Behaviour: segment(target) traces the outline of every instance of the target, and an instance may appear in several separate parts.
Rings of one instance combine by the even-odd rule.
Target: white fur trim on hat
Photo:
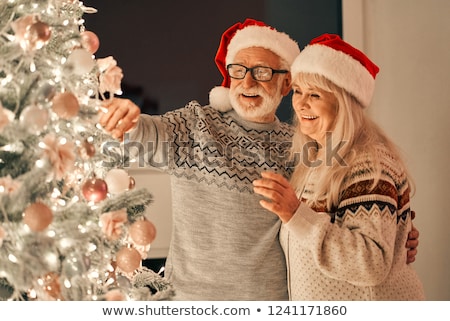
[[[302,51],[300,55],[296,58],[291,67],[291,72],[294,80],[298,73],[313,73],[322,75],[357,98],[364,108],[370,104],[372,98],[375,86],[375,79],[362,64],[351,56],[341,51],[336,50],[328,46],[319,44],[313,44],[305,47]]]
[[[300,52],[298,44],[285,33],[278,31],[267,26],[258,26],[254,25],[245,27],[244,29],[238,30],[231,40],[228,46],[226,58],[226,65],[233,63],[234,58],[239,50],[252,47],[262,47],[270,50],[283,59],[290,65]]]
[[[216,86],[211,90],[209,94],[209,98],[210,106],[222,112],[225,112],[233,109],[230,101],[229,94],[230,89],[226,87],[220,86]]]

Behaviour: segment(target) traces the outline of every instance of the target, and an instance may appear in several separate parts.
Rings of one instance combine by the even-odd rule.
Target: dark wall
[[[143,108],[143,112],[154,113],[162,113],[182,106],[193,98],[203,104],[207,104],[210,89],[221,83],[222,78],[214,63],[214,57],[223,31],[233,24],[248,17],[264,21],[289,34],[298,41],[301,48],[312,38],[324,32],[337,33],[341,34],[341,0],[264,0],[192,1],[179,0],[157,1],[129,0],[112,0],[102,1],[86,0],[83,4],[96,8],[98,13],[84,15],[86,28],[96,33],[100,40],[100,48],[96,54],[97,59],[112,55],[124,71],[123,88],[126,95],[136,92],[139,97],[134,97]],[[289,118],[289,101],[285,100],[280,110],[280,118],[285,119]]]

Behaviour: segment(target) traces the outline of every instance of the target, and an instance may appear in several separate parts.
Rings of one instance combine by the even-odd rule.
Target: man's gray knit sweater
[[[157,167],[167,172],[171,176],[173,225],[171,243],[165,270],[166,276],[175,288],[176,300],[287,300],[286,267],[284,255],[279,242],[280,221],[277,216],[263,209],[259,204],[260,197],[253,193],[252,181],[260,177],[261,171],[276,171],[288,177],[291,172],[288,166],[287,153],[291,144],[292,127],[277,120],[269,124],[260,124],[243,121],[234,111],[222,113],[208,106],[200,106],[195,100],[183,108],[158,116],[142,115],[135,130],[130,133],[130,143],[138,141],[143,143],[149,154],[145,158],[147,165]]]

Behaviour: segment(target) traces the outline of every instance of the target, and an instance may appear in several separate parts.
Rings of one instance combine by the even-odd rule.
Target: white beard
[[[278,90],[273,96],[267,94],[267,93],[257,86],[251,88],[244,91],[241,87],[242,86],[238,86],[232,90],[230,90],[229,95],[230,101],[232,106],[238,115],[244,119],[252,119],[250,120],[259,119],[263,119],[270,115],[274,115],[282,100],[283,96],[281,93],[281,86]],[[245,106],[239,102],[238,98],[243,92],[256,94],[263,98],[262,104],[258,106],[255,106],[252,104]]]

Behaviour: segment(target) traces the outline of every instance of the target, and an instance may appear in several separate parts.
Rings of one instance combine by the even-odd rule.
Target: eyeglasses
[[[249,70],[253,79],[257,81],[263,82],[267,82],[272,80],[274,74],[278,73],[283,74],[287,73],[289,70],[276,70],[269,67],[258,66],[250,68],[244,66],[239,64],[228,64],[227,67],[228,74],[231,78],[236,79],[243,79]]]

